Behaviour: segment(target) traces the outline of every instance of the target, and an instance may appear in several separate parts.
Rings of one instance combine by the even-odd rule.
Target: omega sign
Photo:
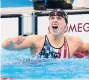
[[[65,32],[89,32],[89,22],[85,22],[87,23],[83,23],[73,24],[69,24],[67,27]]]

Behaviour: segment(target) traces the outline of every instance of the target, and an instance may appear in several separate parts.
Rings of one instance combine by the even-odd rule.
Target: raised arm
[[[32,46],[33,42],[32,43],[33,39],[32,41],[32,35],[28,35],[30,36],[19,36],[14,38],[10,38],[4,41],[2,45],[2,48],[10,50],[23,49],[27,48]]]

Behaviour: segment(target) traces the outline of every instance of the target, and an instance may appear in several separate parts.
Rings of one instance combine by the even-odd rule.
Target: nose
[[[56,23],[59,21],[55,18],[54,21]]]

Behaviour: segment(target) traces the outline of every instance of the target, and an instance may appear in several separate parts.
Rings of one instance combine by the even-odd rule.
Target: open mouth
[[[53,29],[57,29],[59,27],[57,26],[52,26]]]

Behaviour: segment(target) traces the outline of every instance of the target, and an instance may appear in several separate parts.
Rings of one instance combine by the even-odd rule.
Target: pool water
[[[21,50],[12,51],[8,51],[3,49],[1,49],[1,77],[4,78],[12,78],[16,80],[31,80],[35,79],[46,80],[48,79],[53,80],[62,80],[60,79],[65,80],[65,79],[70,80],[70,79],[74,80],[78,79],[83,80],[89,79],[89,58],[76,58],[64,59],[60,60],[56,59],[37,59],[37,56],[33,56],[29,53],[29,49]]]

